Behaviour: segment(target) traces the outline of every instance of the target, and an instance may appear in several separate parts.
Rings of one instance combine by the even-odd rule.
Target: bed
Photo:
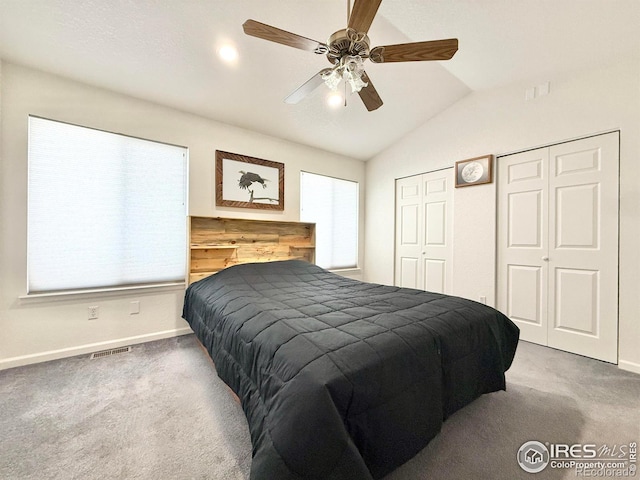
[[[183,315],[212,358],[220,378],[238,395],[247,418],[253,447],[251,480],[324,479],[379,479],[414,456],[437,434],[446,418],[484,393],[506,389],[504,374],[514,357],[520,331],[508,318],[492,308],[466,299],[423,291],[361,282],[346,278],[300,260],[235,265],[190,285],[186,291]]]

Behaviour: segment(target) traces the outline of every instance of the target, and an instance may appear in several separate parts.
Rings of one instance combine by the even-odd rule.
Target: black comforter
[[[191,285],[186,292],[183,316],[212,356],[219,376],[238,394],[248,421],[253,447],[251,479],[378,479],[415,455],[436,435],[446,417],[482,394],[506,388],[504,372],[511,366],[520,331],[509,319],[490,307],[461,298],[409,289],[365,283],[348,279],[301,261],[236,265]]]

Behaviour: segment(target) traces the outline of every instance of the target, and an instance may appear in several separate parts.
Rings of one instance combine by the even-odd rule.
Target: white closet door
[[[452,293],[452,263],[453,251],[452,247],[453,169],[447,169],[396,180],[396,234],[395,283],[399,286],[424,290],[440,293]]]
[[[417,289],[421,288],[423,276],[421,241],[423,235],[422,216],[422,180],[420,175],[396,180],[396,235],[395,282],[397,286]]]
[[[498,305],[521,329],[521,339],[616,363],[618,338],[618,204],[619,136],[617,132],[498,158]]]
[[[548,156],[548,149],[540,149],[500,158],[497,162],[499,187],[498,204],[498,308],[502,311],[520,327],[522,340],[546,345],[548,328],[547,315],[548,239],[548,190],[547,186]]]
[[[614,133],[550,147],[549,204],[551,221],[549,225],[549,328],[548,345],[557,348],[611,362],[617,363],[618,323],[618,133]]]
[[[422,256],[424,277],[422,289],[433,292],[450,294],[452,290],[452,259],[453,255],[452,240],[453,227],[452,223],[453,191],[453,169],[440,170],[422,175],[423,193],[423,219]]]

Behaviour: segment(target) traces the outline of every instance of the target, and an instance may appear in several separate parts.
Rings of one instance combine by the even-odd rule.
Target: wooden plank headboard
[[[315,223],[290,222],[189,216],[189,257],[187,285],[235,264],[293,259],[302,259],[311,263],[315,262]]]

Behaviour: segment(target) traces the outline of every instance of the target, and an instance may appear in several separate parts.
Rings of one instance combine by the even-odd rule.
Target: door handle
[[[544,256],[540,258],[542,259],[542,260],[546,262],[549,261],[549,257],[548,256]]]

